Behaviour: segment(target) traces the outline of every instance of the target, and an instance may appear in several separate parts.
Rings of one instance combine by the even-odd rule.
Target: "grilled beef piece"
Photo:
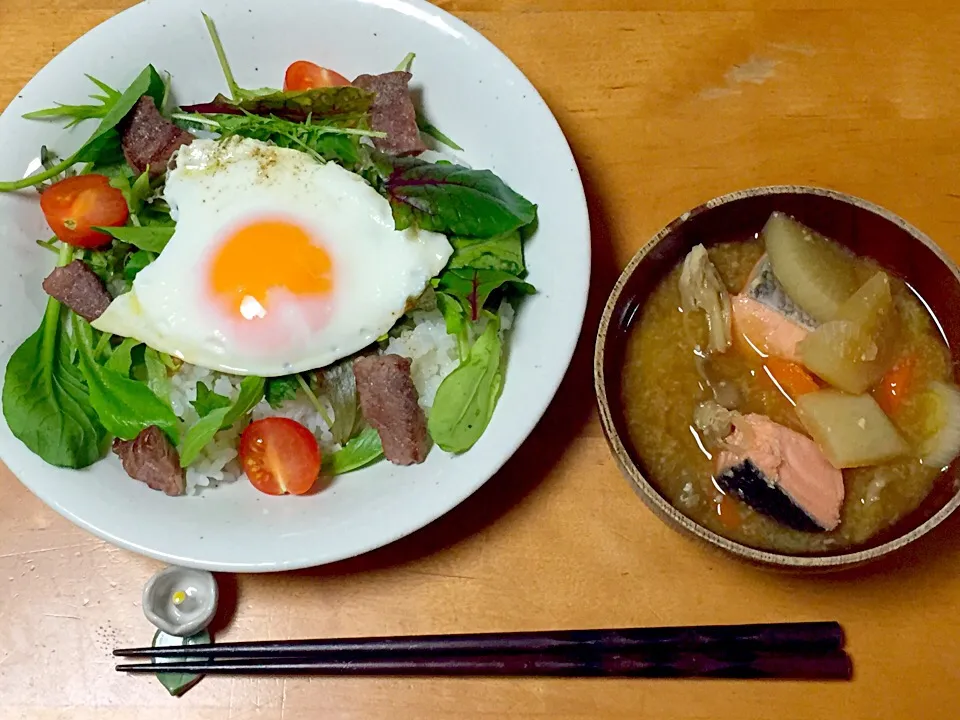
[[[185,488],[185,479],[178,452],[162,430],[156,426],[148,426],[134,440],[126,441],[116,438],[113,443],[113,452],[119,456],[124,469],[131,478],[144,482],[152,489],[159,490],[171,496],[183,495]]]
[[[75,260],[65,266],[55,268],[41,284],[45,292],[62,303],[89,322],[96,320],[107,308],[111,302],[111,297],[100,278],[81,260]]]
[[[411,360],[398,355],[374,355],[356,359],[353,366],[362,414],[366,420],[379,434],[386,458],[394,464],[407,465],[424,462],[428,448],[426,420],[424,412],[418,403],[418,394],[410,374]]]
[[[376,96],[371,107],[371,126],[373,130],[387,133],[386,138],[374,138],[373,142],[377,149],[392,155],[412,155],[421,153],[427,149],[422,140],[416,120],[416,113],[409,91],[410,72],[395,71],[377,75],[360,75],[352,83],[358,87],[375,92]]]

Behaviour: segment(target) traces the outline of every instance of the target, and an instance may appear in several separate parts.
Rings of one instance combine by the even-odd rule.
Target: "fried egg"
[[[453,251],[445,235],[414,229],[396,231],[389,203],[359,176],[331,162],[322,164],[301,151],[275,147],[256,140],[235,138],[222,142],[200,139],[180,149],[166,182],[164,197],[178,226],[159,258],[137,274],[130,292],[117,297],[93,325],[99,330],[139,340],[151,347],[201,367],[242,375],[276,376],[322,367],[364,348],[388,331],[446,264]]]

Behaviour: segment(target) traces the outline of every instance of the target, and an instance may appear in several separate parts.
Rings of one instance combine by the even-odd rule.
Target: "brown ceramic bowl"
[[[595,383],[603,428],[619,465],[647,505],[669,525],[748,561],[788,569],[828,569],[852,566],[883,557],[913,542],[937,526],[960,505],[960,491],[955,476],[956,465],[916,512],[869,544],[836,554],[790,555],[759,550],[727,539],[695,522],[669,503],[644,476],[644,468],[629,438],[621,393],[621,378],[626,342],[633,322],[638,319],[649,292],[698,242],[707,245],[720,241],[745,238],[759,231],[773,210],[782,211],[852,249],[855,253],[871,257],[909,283],[926,300],[941,323],[951,349],[954,365],[960,368],[960,269],[930,238],[889,211],[861,199],[830,190],[798,186],[770,186],[735,192],[709,201],[672,221],[639,250],[624,270],[608,299],[599,327],[594,364]]]

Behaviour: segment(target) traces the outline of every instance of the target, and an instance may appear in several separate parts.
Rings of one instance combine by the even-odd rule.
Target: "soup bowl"
[[[681,215],[657,233],[631,259],[610,294],[599,327],[594,360],[594,378],[603,430],[622,472],[654,513],[674,528],[733,555],[758,564],[796,570],[827,570],[853,566],[881,558],[910,544],[944,521],[960,504],[960,494],[955,461],[916,511],[864,544],[832,553],[795,555],[758,549],[724,537],[696,522],[670,503],[645,476],[645,468],[629,435],[622,380],[628,336],[643,313],[646,298],[695,245],[742,239],[759,232],[773,210],[784,212],[862,256],[873,258],[890,272],[909,284],[926,303],[941,327],[955,368],[960,367],[960,270],[947,254],[923,233],[894,214],[870,202],[832,190],[800,186],[770,186],[737,191],[709,201]]]

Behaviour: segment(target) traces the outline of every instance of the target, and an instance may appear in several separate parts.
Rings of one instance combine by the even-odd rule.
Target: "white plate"
[[[339,478],[325,491],[308,497],[268,497],[242,481],[193,497],[170,498],[126,477],[113,456],[81,472],[49,467],[12,436],[5,422],[0,424],[0,453],[11,470],[42,500],[69,519],[113,544],[172,563],[222,571],[273,571],[319,565],[354,556],[390,543],[428,524],[467,498],[500,468],[532,430],[555,393],[573,353],[583,319],[589,280],[590,251],[588,215],[577,168],[561,131],[545,103],[519,70],[487,40],[452,16],[420,0],[204,0],[203,9],[214,18],[241,87],[280,86],[286,65],[306,58],[350,76],[392,70],[408,51],[418,53],[413,70],[431,120],[466,149],[462,159],[472,166],[489,168],[540,207],[540,229],[526,247],[530,278],[540,292],[523,304],[510,339],[504,391],[488,430],[470,452],[454,458],[434,448],[425,464],[408,469],[384,463]],[[52,124],[21,119],[21,114],[59,102],[82,103],[90,89],[83,72],[122,89],[148,63],[171,73],[178,103],[205,101],[226,88],[195,0],[148,0],[96,27],[61,53],[28,84],[0,118],[0,179],[21,178],[44,144],[66,155],[90,133],[89,123],[69,133]],[[45,300],[40,283],[51,267],[51,255],[33,242],[48,235],[34,190],[0,196],[0,231],[6,255],[0,267],[0,353],[4,359],[38,326]]]

